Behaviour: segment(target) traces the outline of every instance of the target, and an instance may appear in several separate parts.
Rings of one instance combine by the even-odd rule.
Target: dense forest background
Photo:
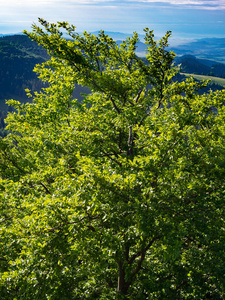
[[[11,35],[0,37],[0,116],[0,135],[3,136],[7,134],[5,130],[5,124],[4,120],[7,114],[7,112],[12,109],[4,102],[9,99],[14,99],[23,102],[32,101],[27,97],[25,89],[29,89],[32,91],[39,91],[44,85],[42,81],[38,79],[36,74],[33,70],[36,64],[40,64],[48,60],[49,57],[45,49],[44,49],[24,35]],[[175,59],[175,64],[180,65],[180,74],[178,74],[174,80],[181,81],[185,75],[183,74],[195,74],[213,76],[223,78],[225,78],[225,64],[218,61],[223,61],[223,57],[224,53],[223,48],[225,39],[205,39],[197,42],[188,44],[174,48],[170,48],[178,55]],[[77,86],[74,93],[74,97],[82,100],[81,92],[87,93],[88,89],[83,87]],[[212,82],[207,89],[216,90],[221,90],[224,84]],[[137,55],[143,55],[146,47],[144,43],[140,42],[138,44]],[[202,90],[201,93],[205,92],[207,90]],[[118,40],[119,44],[122,41]],[[218,60],[212,60],[213,58]]]

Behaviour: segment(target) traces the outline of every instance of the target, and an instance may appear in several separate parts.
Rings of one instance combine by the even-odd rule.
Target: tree
[[[40,92],[33,95],[33,103],[21,104],[17,101],[9,101],[18,112],[9,114],[7,121],[9,134],[1,140],[0,155],[1,185],[1,295],[3,299],[223,299],[225,284],[225,237],[224,233],[225,165],[224,161],[225,149],[225,91],[212,92],[200,96],[197,91],[208,84],[195,82],[190,78],[183,82],[174,82],[173,78],[177,71],[173,64],[174,54],[166,50],[171,32],[167,33],[159,42],[155,42],[153,32],[145,28],[145,41],[148,46],[145,62],[135,54],[138,40],[137,32],[119,45],[102,31],[96,36],[86,32],[81,35],[75,32],[75,27],[64,23],[52,24],[40,19],[41,27],[33,25],[33,32],[25,34],[48,50],[52,60],[35,68],[41,79],[50,85]],[[79,103],[72,95],[76,83],[89,87],[92,93],[83,96],[83,102]],[[72,39],[65,39],[62,34],[66,31]]]

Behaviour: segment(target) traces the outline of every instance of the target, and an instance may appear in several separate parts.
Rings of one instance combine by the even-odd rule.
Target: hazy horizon
[[[122,1],[114,0],[64,0],[41,0],[37,1],[29,0],[20,0],[22,1],[10,0],[6,1],[0,0],[1,7],[0,16],[0,34],[16,34],[21,32],[25,29],[29,31],[33,23],[38,23],[38,17],[43,18],[50,22],[66,21],[76,26],[78,33],[86,30],[91,32],[101,30],[112,32],[121,32],[127,34],[137,31],[139,34],[143,34],[143,28],[148,27],[154,31],[156,36],[162,36],[170,29],[173,33],[173,39],[185,42],[185,40],[209,37],[225,38],[225,0],[126,0]]]

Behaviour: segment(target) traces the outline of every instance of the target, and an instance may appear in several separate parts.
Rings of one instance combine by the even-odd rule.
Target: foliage
[[[209,84],[209,85],[212,90],[217,90],[213,87],[216,87],[218,91],[218,89],[224,89],[225,85],[225,78],[221,78],[212,76],[200,75],[184,73],[180,73],[183,75],[188,76],[192,76],[194,79],[199,80],[207,80],[211,82],[211,84]]]
[[[40,18],[42,27],[33,26],[33,33],[25,33],[47,49],[52,58],[49,62],[37,66],[36,70],[42,80],[48,82],[49,86],[33,96],[33,103],[21,104],[17,101],[10,101],[18,113],[11,113],[7,119],[9,134],[0,141],[1,203],[1,281],[0,290],[2,299],[212,299],[222,299],[225,286],[224,184],[225,166],[224,160],[225,150],[225,91],[220,91],[199,96],[198,90],[207,84],[195,82],[190,78],[180,83],[171,81],[177,70],[173,66],[174,54],[166,50],[171,32],[156,43],[152,30],[145,29],[145,40],[148,47],[146,64],[134,54],[138,38],[137,34],[118,45],[102,31],[96,36],[86,32],[81,35],[66,23],[50,24]],[[82,104],[71,96],[76,83],[89,87],[92,92],[86,95]],[[62,32],[66,31],[72,39],[64,39]]]

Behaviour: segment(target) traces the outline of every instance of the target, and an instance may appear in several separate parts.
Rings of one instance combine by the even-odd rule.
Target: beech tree
[[[173,64],[174,54],[167,49],[170,32],[157,42],[152,31],[145,29],[145,42],[148,47],[145,60],[138,57],[135,52],[139,38],[136,32],[119,45],[102,31],[96,36],[86,32],[78,34],[74,27],[65,22],[51,24],[40,18],[40,26],[33,25],[33,32],[25,32],[29,37],[48,50],[51,60],[36,67],[36,71],[47,86],[31,96],[34,102],[25,104],[10,99],[9,103],[15,110],[6,119],[9,134],[0,140],[1,211],[0,258],[1,276],[0,287],[1,299],[178,299],[224,299],[225,279],[225,227],[224,220],[225,180],[225,91],[212,92],[202,95],[198,94],[199,89],[206,86],[208,82],[195,82],[191,77],[181,82],[175,82],[174,77],[178,70]],[[76,83],[90,88],[90,93],[83,95],[82,103],[73,98],[73,93]],[[69,40],[64,37],[65,33],[69,34]]]

